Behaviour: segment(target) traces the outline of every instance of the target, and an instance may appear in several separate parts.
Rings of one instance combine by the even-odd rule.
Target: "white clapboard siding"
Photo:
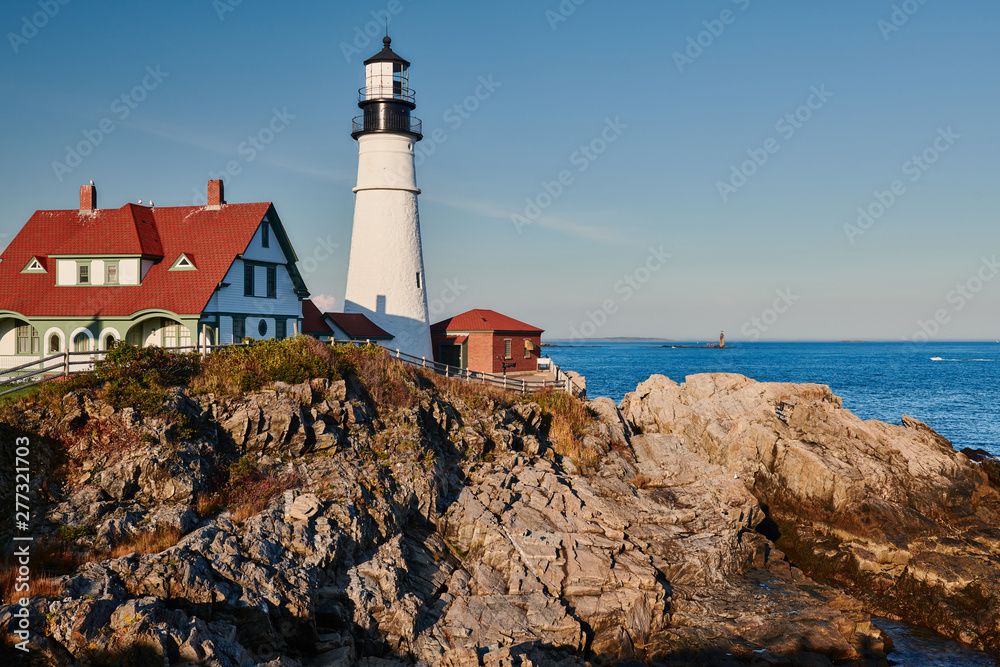
[[[301,317],[301,302],[295,294],[294,287],[285,265],[278,265],[276,273],[276,298],[256,297],[244,297],[244,264],[242,260],[236,260],[230,268],[223,282],[230,285],[214,293],[205,310],[205,314],[220,313],[272,316]],[[260,279],[255,275],[255,293],[266,294],[266,269],[257,267],[254,273],[261,273]],[[247,335],[252,335],[248,320]]]
[[[287,259],[284,254],[276,238],[275,231],[273,225],[268,224],[269,230],[269,248],[262,247],[263,225],[266,223],[262,223],[257,229],[252,240],[243,254],[243,258],[248,260],[282,264],[286,263]]]

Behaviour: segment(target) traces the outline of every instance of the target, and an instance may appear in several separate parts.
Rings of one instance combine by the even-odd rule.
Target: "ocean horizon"
[[[576,371],[587,377],[588,397],[607,396],[618,402],[652,374],[661,374],[681,383],[687,375],[718,372],[737,373],[762,382],[822,383],[843,399],[843,405],[863,420],[874,419],[897,425],[904,414],[924,422],[952,442],[956,449],[980,448],[1000,457],[1000,343],[993,341],[944,341],[922,342],[880,341],[734,341],[723,348],[707,347],[717,341],[690,341],[622,338],[577,340],[555,339],[545,341],[544,353],[564,369]]]

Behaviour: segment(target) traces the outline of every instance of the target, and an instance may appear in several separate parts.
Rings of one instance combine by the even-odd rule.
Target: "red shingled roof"
[[[361,313],[330,313],[328,312],[324,315],[329,318],[338,327],[353,339],[366,339],[393,338],[392,334],[382,329],[373,322],[365,315]]]
[[[245,251],[261,221],[271,208],[271,203],[224,204],[220,208],[198,207],[149,207],[127,204],[119,209],[37,211],[0,256],[0,310],[14,311],[28,317],[127,316],[144,309],[162,309],[179,314],[200,314],[238,255]],[[156,261],[139,286],[56,286],[56,261],[44,257],[54,255],[110,255],[115,254],[141,255]],[[198,258],[196,271],[167,271],[181,253]],[[38,256],[48,273],[21,273],[33,256]]]
[[[303,313],[303,333],[315,335],[332,335],[336,333],[327,323],[327,317],[331,321],[347,335],[353,339],[392,339],[393,335],[380,328],[365,315],[358,313],[339,313],[321,312],[315,304],[309,299],[304,299],[302,303]]]
[[[333,330],[329,327],[324,318],[324,315],[310,299],[302,299],[303,324],[302,333],[313,335],[322,335],[329,336],[334,334]]]
[[[432,332],[439,333],[445,332],[484,331],[490,332],[494,331],[536,333],[541,333],[545,331],[491,310],[483,309],[473,309],[437,323],[430,326]]]

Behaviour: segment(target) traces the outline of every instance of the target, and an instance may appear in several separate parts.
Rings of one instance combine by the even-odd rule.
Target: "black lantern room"
[[[384,48],[365,62],[365,86],[359,89],[359,105],[364,114],[353,119],[352,137],[356,139],[363,134],[386,132],[407,134],[419,141],[422,137],[421,121],[409,114],[415,107],[415,92],[409,88],[408,71],[410,63],[393,52],[390,47],[391,39],[387,35],[383,39]]]

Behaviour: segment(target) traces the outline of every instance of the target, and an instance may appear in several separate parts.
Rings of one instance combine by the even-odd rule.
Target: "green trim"
[[[30,273],[47,274],[48,272],[41,263],[38,259],[37,256],[33,256],[26,266],[21,270],[21,273]],[[33,267],[32,264],[37,264],[37,267]]]
[[[104,260],[105,267],[104,286],[117,286],[121,285],[120,278],[121,274],[120,265],[120,260]],[[109,274],[108,269],[113,266],[115,269],[115,281],[109,281]]]
[[[87,259],[89,260],[106,258],[119,259],[140,258],[155,259],[161,256],[134,254],[92,254],[54,255],[47,255],[47,257],[54,259],[72,260],[73,259]]]
[[[15,335],[15,356],[26,357],[41,357],[41,351],[42,347],[41,336],[39,329],[29,324],[16,326],[14,329]],[[21,339],[20,330],[25,327],[30,328],[29,335],[27,338],[29,348],[37,344],[38,350],[34,351],[24,352],[20,352]]]
[[[288,265],[257,260],[249,260],[243,259],[244,277],[244,289],[243,298],[272,299],[276,300],[278,298],[277,281],[277,268],[280,266],[288,266]],[[246,274],[245,272],[247,267],[258,267],[265,268],[265,291],[269,285],[266,277],[268,269],[273,269],[275,273],[275,278],[274,282],[275,290],[273,295],[269,295],[259,296],[255,294],[246,294]],[[256,277],[254,274],[252,282],[252,286],[255,291],[256,285]]]
[[[92,260],[76,260],[76,281],[75,285],[80,286],[94,286],[92,275]],[[87,271],[87,280],[85,283],[82,279],[82,274],[81,269],[86,267]]]
[[[278,242],[280,247],[288,260],[286,266],[297,295],[304,296],[308,296],[309,292],[301,275],[298,271],[296,264],[298,258],[292,246],[282,223],[272,203],[264,217],[268,219],[274,237]]]

